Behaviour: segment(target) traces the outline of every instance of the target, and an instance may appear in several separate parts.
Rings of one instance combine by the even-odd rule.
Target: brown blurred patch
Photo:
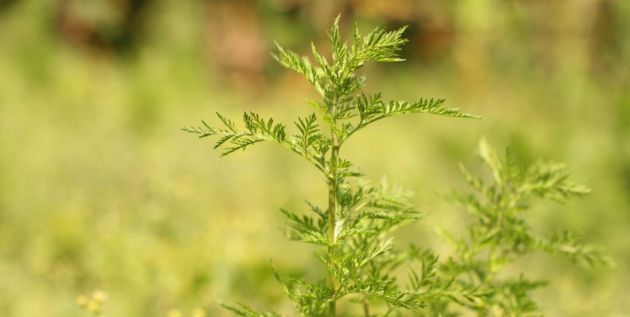
[[[265,69],[268,49],[261,27],[261,23],[253,1],[241,0],[218,0],[207,2],[207,17],[206,35],[207,57],[211,65],[217,69],[224,77],[245,88],[255,89],[264,83],[263,73]]]
[[[352,0],[352,6],[355,14],[360,16],[381,19],[386,24],[392,27],[405,25],[410,26],[405,35],[411,40],[406,53],[410,55],[425,61],[430,61],[443,56],[448,53],[454,42],[455,31],[453,19],[448,6],[436,2],[412,0],[390,1],[364,0]]]
[[[156,0],[94,0],[90,1],[70,0],[59,0],[56,4],[54,15],[55,29],[62,39],[70,43],[83,47],[103,52],[124,53],[131,51],[139,42],[143,31],[143,27],[147,9]]]

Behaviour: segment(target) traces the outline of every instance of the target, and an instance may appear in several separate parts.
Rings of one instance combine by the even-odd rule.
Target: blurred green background
[[[288,313],[292,310],[270,272],[270,260],[286,272],[317,277],[319,270],[308,248],[283,238],[278,208],[301,208],[303,198],[322,203],[326,192],[318,174],[297,157],[266,144],[222,160],[207,141],[201,142],[178,130],[202,119],[212,120],[216,111],[235,116],[248,109],[286,121],[310,110],[304,100],[316,97],[305,81],[274,64],[269,55],[274,40],[307,55],[310,40],[325,46],[325,31],[339,11],[346,29],[355,18],[364,31],[378,24],[393,27],[409,24],[406,63],[367,67],[369,91],[382,91],[385,98],[444,97],[453,105],[483,116],[485,120],[458,120],[417,115],[383,122],[357,136],[344,153],[376,182],[384,176],[416,192],[417,205],[427,213],[424,220],[403,230],[398,239],[448,251],[432,229],[437,225],[453,230],[466,224],[461,211],[441,198],[450,189],[464,187],[457,163],[478,167],[476,144],[483,135],[498,148],[509,147],[523,163],[545,158],[567,163],[576,179],[594,188],[591,195],[567,205],[537,204],[528,217],[542,234],[561,227],[582,231],[587,239],[602,246],[618,263],[617,269],[600,268],[590,271],[573,267],[567,260],[538,255],[523,259],[514,267],[532,277],[550,278],[551,285],[535,295],[547,316],[630,316],[630,68],[630,1],[618,0],[470,0],[448,1],[411,0],[391,1],[365,0],[325,1],[281,0],[242,1],[92,0],[0,0],[0,316],[83,316],[74,299],[99,288],[109,295],[105,309],[108,316],[166,316],[175,309],[187,316],[198,307],[210,316],[228,316],[216,302],[236,300]]]

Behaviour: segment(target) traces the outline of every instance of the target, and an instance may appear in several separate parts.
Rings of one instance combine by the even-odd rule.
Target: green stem
[[[363,306],[364,316],[366,317],[370,317],[369,307],[369,303],[366,296],[365,298],[364,296],[363,302]]]
[[[338,205],[337,198],[337,192],[338,184],[337,173],[338,157],[340,145],[339,139],[335,129],[334,120],[331,127],[331,145],[330,172],[328,178],[329,201],[328,210],[328,230],[327,234],[328,244],[328,254],[327,254],[329,261],[332,261],[334,249],[336,241],[335,232],[336,221]],[[328,317],[336,317],[336,291],[339,285],[332,272],[329,266],[328,277],[328,281],[331,292],[328,313]],[[333,117],[334,113],[335,107],[332,107]]]

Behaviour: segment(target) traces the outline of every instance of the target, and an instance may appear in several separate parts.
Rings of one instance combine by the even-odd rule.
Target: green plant
[[[595,264],[612,264],[611,260],[601,254],[595,247],[583,243],[577,233],[557,230],[549,239],[537,235],[526,221],[524,215],[531,207],[531,203],[535,198],[551,200],[562,203],[571,198],[584,196],[590,192],[588,188],[570,181],[565,167],[560,164],[545,162],[538,162],[530,166],[523,167],[516,163],[509,151],[501,158],[483,139],[479,148],[479,156],[491,172],[492,176],[490,180],[475,176],[462,166],[461,170],[473,191],[469,193],[455,193],[451,198],[472,215],[467,234],[465,238],[457,238],[442,230],[442,234],[455,249],[454,255],[440,266],[440,274],[467,282],[492,291],[492,293],[482,299],[479,305],[471,308],[480,316],[541,316],[530,294],[533,290],[545,285],[545,281],[531,280],[523,275],[511,277],[503,272],[505,267],[525,255],[537,251],[563,255],[578,264],[589,267]],[[447,304],[434,305],[434,315],[445,315]]]
[[[282,209],[290,225],[288,234],[291,239],[322,246],[318,256],[328,272],[327,280],[309,282],[284,276],[276,271],[276,276],[303,316],[336,316],[338,300],[353,295],[368,317],[371,301],[380,301],[388,306],[386,316],[398,308],[415,309],[423,307],[431,298],[463,292],[474,293],[475,289],[468,286],[450,283],[425,274],[412,276],[412,288],[403,290],[391,273],[401,265],[405,252],[394,250],[389,233],[403,224],[418,219],[419,215],[400,189],[388,186],[376,187],[368,184],[350,162],[341,156],[341,150],[346,141],[358,131],[381,119],[408,113],[426,113],[456,117],[473,117],[456,109],[446,108],[442,99],[422,99],[416,102],[398,101],[383,101],[380,94],[366,94],[362,90],[366,79],[357,73],[366,62],[399,62],[398,52],[407,41],[402,36],[404,28],[389,32],[379,28],[362,37],[355,24],[352,44],[348,45],[341,40],[337,18],[329,34],[333,57],[330,61],[311,46],[316,65],[279,45],[278,52],[274,57],[280,64],[305,76],[323,98],[321,102],[310,102],[317,112],[298,119],[295,123],[297,133],[289,135],[285,126],[270,119],[264,119],[254,113],[245,113],[243,117],[244,128],[239,128],[232,120],[217,114],[225,127],[217,128],[203,122],[203,126],[184,129],[202,137],[215,136],[220,137],[214,148],[224,148],[223,156],[263,141],[276,143],[303,157],[322,173],[327,183],[329,205],[324,209],[309,203],[310,215],[303,215]],[[275,316],[268,313],[258,313],[245,306],[227,308],[243,316]],[[413,255],[425,254],[414,249]],[[323,122],[326,128],[319,126]]]
[[[515,171],[509,161],[500,161],[486,151],[483,157],[494,170],[496,184],[486,186],[478,179],[467,173],[468,181],[489,201],[479,200],[470,195],[460,199],[469,209],[478,210],[479,221],[470,227],[470,240],[452,240],[457,247],[457,253],[443,264],[433,252],[413,245],[405,249],[393,248],[391,233],[402,225],[418,220],[419,212],[410,204],[407,193],[398,187],[385,184],[374,186],[368,183],[351,162],[343,158],[341,150],[346,141],[360,130],[379,120],[401,114],[424,113],[462,118],[477,118],[456,109],[445,107],[443,99],[422,99],[416,102],[400,101],[384,101],[379,93],[371,94],[362,91],[366,79],[358,73],[366,62],[401,62],[398,52],[407,41],[402,36],[404,28],[387,32],[379,27],[363,37],[355,24],[351,43],[347,44],[341,39],[338,18],[328,34],[332,52],[330,61],[312,45],[313,64],[308,59],[277,45],[278,52],[273,56],[280,64],[303,75],[321,96],[323,100],[310,102],[316,111],[295,121],[295,132],[290,133],[285,125],[247,111],[243,116],[243,127],[218,113],[222,127],[215,127],[203,121],[201,126],[183,129],[202,138],[214,136],[219,138],[214,147],[223,149],[222,155],[228,155],[263,141],[275,143],[303,157],[324,176],[328,192],[328,202],[325,208],[308,203],[308,213],[281,210],[290,226],[286,233],[291,239],[320,246],[317,257],[326,268],[327,276],[317,281],[308,281],[283,275],[274,268],[275,275],[302,316],[333,316],[361,313],[365,316],[400,316],[406,310],[421,316],[457,316],[451,310],[454,303],[481,316],[493,316],[489,308],[511,301],[502,297],[504,293],[517,296],[518,310],[531,311],[528,290],[539,284],[521,280],[514,282],[499,282],[495,277],[497,269],[515,256],[534,248],[569,253],[576,259],[596,261],[592,252],[575,244],[566,234],[547,241],[531,236],[527,226],[518,216],[524,205],[522,200],[529,195],[558,198],[582,194],[584,188],[569,184],[561,169],[551,166],[540,166],[525,174]],[[247,305],[224,305],[239,316],[254,317],[280,316],[273,313],[256,311]],[[405,271],[409,278],[404,288],[398,278]],[[349,298],[349,303],[338,310],[338,301]],[[579,248],[567,252],[566,245]],[[485,261],[477,261],[480,256],[488,256]]]

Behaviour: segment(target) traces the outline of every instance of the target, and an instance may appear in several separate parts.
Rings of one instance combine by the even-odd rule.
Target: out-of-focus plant
[[[214,148],[221,148],[225,156],[261,142],[275,143],[301,156],[322,173],[328,192],[328,203],[325,209],[309,202],[307,213],[282,210],[289,226],[287,234],[290,239],[320,246],[316,256],[328,272],[321,280],[309,281],[284,275],[274,268],[274,274],[301,315],[309,317],[346,315],[381,316],[402,316],[406,310],[420,316],[457,316],[453,309],[474,311],[479,316],[522,316],[536,309],[528,293],[542,284],[522,278],[504,280],[496,275],[502,267],[522,254],[539,249],[569,255],[573,260],[591,263],[604,261],[597,253],[577,241],[572,234],[561,233],[550,239],[542,239],[533,234],[521,216],[527,205],[528,198],[535,196],[559,200],[585,194],[587,189],[569,182],[561,166],[540,164],[524,171],[518,169],[510,159],[501,160],[482,142],[482,158],[493,169],[494,183],[487,184],[465,171],[468,181],[480,194],[457,197],[478,218],[470,227],[468,239],[450,239],[456,247],[456,253],[442,264],[433,252],[413,245],[402,250],[393,247],[391,232],[419,218],[419,212],[410,204],[407,193],[394,185],[372,186],[341,152],[342,147],[355,133],[379,120],[402,114],[423,113],[462,118],[476,118],[455,108],[446,108],[442,99],[422,99],[416,102],[400,101],[384,101],[380,93],[371,94],[363,92],[365,77],[358,72],[367,62],[401,62],[398,52],[407,41],[402,36],[404,28],[389,32],[379,28],[363,36],[355,24],[350,44],[341,40],[338,18],[328,34],[332,51],[331,58],[324,57],[312,44],[314,62],[280,46],[274,57],[280,64],[303,75],[322,97],[322,101],[310,101],[316,111],[294,121],[295,131],[290,133],[286,126],[252,112],[244,113],[242,126],[218,113],[222,126],[216,127],[203,121],[201,126],[183,129],[201,137],[219,137]],[[280,315],[269,312],[259,312],[244,304],[224,306],[241,317],[271,317]],[[408,283],[400,283],[399,278],[404,271],[409,274]]]
[[[92,316],[103,316],[104,305],[108,297],[107,293],[100,290],[94,290],[91,295],[79,295],[76,299],[77,304],[87,315]]]
[[[473,216],[471,222],[467,227],[467,236],[459,238],[444,231],[440,231],[455,249],[454,255],[448,258],[440,267],[440,275],[469,283],[492,291],[491,296],[483,297],[480,305],[471,308],[479,316],[540,316],[536,304],[531,297],[532,291],[546,284],[546,281],[532,280],[521,274],[517,276],[510,276],[504,272],[504,268],[526,254],[538,251],[562,255],[579,264],[589,267],[596,264],[612,264],[611,260],[599,252],[597,248],[583,243],[576,233],[569,231],[558,231],[548,238],[537,235],[523,217],[531,207],[531,201],[536,198],[564,202],[571,198],[580,197],[591,192],[587,187],[572,182],[564,166],[560,164],[539,162],[527,167],[518,166],[508,150],[502,158],[482,139],[479,152],[481,159],[490,170],[492,175],[490,181],[476,176],[462,166],[461,170],[473,191],[469,193],[457,193],[452,196],[454,200]],[[433,304],[430,316],[454,316],[448,313],[448,303]]]

